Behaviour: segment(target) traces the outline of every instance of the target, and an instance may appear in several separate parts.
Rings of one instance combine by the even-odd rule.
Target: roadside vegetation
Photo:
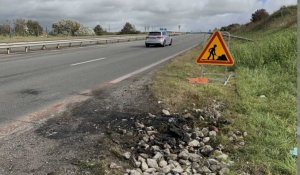
[[[200,77],[200,66],[195,64],[195,60],[202,48],[200,46],[180,56],[169,64],[165,66],[156,74],[154,82],[151,88],[156,97],[161,100],[172,112],[182,112],[186,109],[206,107],[213,104],[217,101],[223,102],[226,107],[222,114],[227,118],[231,120],[233,124],[223,127],[219,136],[219,142],[224,145],[231,158],[235,162],[231,170],[231,174],[240,174],[244,172],[257,175],[262,174],[274,174],[281,175],[285,174],[289,175],[296,174],[296,159],[290,154],[290,150],[296,146],[296,98],[297,94],[296,83],[296,52],[297,36],[296,32],[297,10],[296,6],[283,7],[269,16],[265,10],[258,10],[252,16],[251,22],[244,25],[234,24],[221,28],[236,35],[245,36],[255,40],[254,42],[247,42],[235,40],[231,42],[230,49],[235,60],[235,66],[228,69],[235,73],[235,78],[231,79],[228,86],[224,86],[220,83],[216,82],[212,82],[206,85],[202,85],[190,84],[187,78]],[[229,132],[233,132],[238,131],[247,132],[247,136],[245,140],[245,145],[241,147],[237,147],[237,143],[230,141],[227,136]],[[224,67],[214,66],[204,66],[206,74],[215,72],[223,74],[225,77]],[[260,18],[256,15],[261,15]]]
[[[81,37],[92,37],[104,35],[140,34],[141,32],[137,30],[133,24],[126,22],[122,29],[118,32],[110,32],[110,26],[108,31],[98,24],[93,28],[88,27],[75,20],[65,19],[56,22],[52,24],[51,28],[45,27],[44,29],[38,21],[21,19],[16,19],[11,21],[7,20],[6,22],[0,24],[0,42],[26,41],[46,40],[64,39],[68,39],[76,37],[76,38]]]

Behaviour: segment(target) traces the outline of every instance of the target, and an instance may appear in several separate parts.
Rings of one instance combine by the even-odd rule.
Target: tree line
[[[9,36],[15,35],[20,36],[38,36],[42,35],[47,34],[55,36],[59,35],[66,36],[85,36],[102,35],[109,34],[101,25],[97,25],[93,28],[90,28],[83,25],[78,22],[73,20],[65,19],[59,21],[52,24],[52,29],[48,32],[49,31],[44,31],[44,29],[38,21],[21,19],[17,19],[13,21],[8,20],[1,24],[0,25],[0,35]],[[122,29],[116,34],[137,34],[141,32],[137,30],[136,30],[135,26],[128,22],[126,22]]]

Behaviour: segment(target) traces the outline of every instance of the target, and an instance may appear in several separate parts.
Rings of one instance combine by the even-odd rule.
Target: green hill
[[[276,11],[268,17],[260,21],[256,22],[250,22],[246,24],[242,25],[234,24],[227,26],[229,30],[229,32],[234,33],[238,35],[246,35],[251,36],[251,34],[264,33],[266,32],[269,33],[287,28],[297,28],[297,7],[298,6],[295,5],[291,6],[284,6],[280,8],[280,9]]]

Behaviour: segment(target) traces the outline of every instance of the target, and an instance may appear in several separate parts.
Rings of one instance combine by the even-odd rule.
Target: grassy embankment
[[[219,83],[213,83],[206,85],[193,85],[188,83],[187,78],[200,76],[200,66],[195,64],[195,59],[199,54],[201,47],[196,48],[180,56],[164,67],[156,74],[152,88],[153,92],[157,98],[162,100],[169,109],[173,112],[181,112],[185,109],[191,109],[194,103],[198,107],[203,107],[212,104],[214,100],[223,101],[226,105],[225,116],[233,121],[231,125],[222,129],[222,133],[218,140],[225,145],[235,163],[234,167],[232,167],[232,174],[238,174],[242,171],[257,175],[260,174],[276,174],[280,175],[287,174],[296,174],[296,159],[291,156],[289,152],[296,144],[296,96],[297,92],[296,85],[296,56],[297,32],[296,21],[297,7],[292,7],[284,8],[274,13],[267,19],[259,23],[247,25],[235,30],[235,35],[243,35],[252,38],[256,42],[247,42],[235,41],[231,42],[230,48],[235,60],[235,65],[231,70],[235,72],[236,76],[226,88]],[[231,143],[225,135],[229,130],[233,130],[247,131],[246,144],[242,149],[234,149],[234,143]],[[206,66],[206,72],[221,72],[225,69],[217,66]]]

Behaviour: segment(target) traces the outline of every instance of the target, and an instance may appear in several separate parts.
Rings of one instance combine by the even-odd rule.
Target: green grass
[[[288,28],[275,33],[266,35],[254,43],[243,43],[235,42],[231,47],[233,56],[236,58],[236,72],[238,76],[236,83],[238,98],[233,109],[241,116],[235,120],[235,124],[241,128],[245,128],[249,135],[245,148],[235,155],[243,162],[251,162],[248,167],[242,163],[235,165],[237,169],[241,167],[248,169],[253,173],[274,174],[282,175],[283,174],[296,174],[296,165],[295,160],[289,153],[290,149],[296,146],[296,97],[297,93],[296,82],[296,46],[297,40],[295,28]],[[259,98],[264,94],[267,98]]]

